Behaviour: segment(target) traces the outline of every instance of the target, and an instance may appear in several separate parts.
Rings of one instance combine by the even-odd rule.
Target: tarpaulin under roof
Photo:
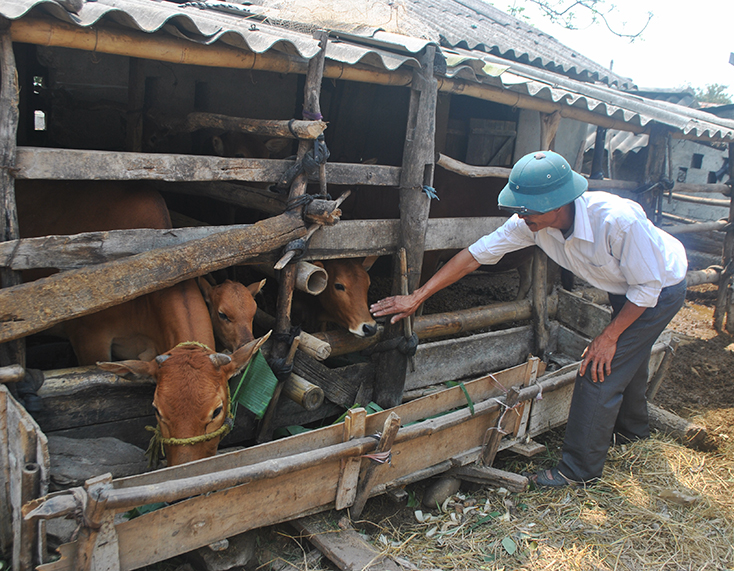
[[[319,47],[311,32],[318,26],[313,23],[283,19],[297,13],[284,8],[304,7],[289,0],[260,0],[259,5],[229,3],[216,1],[179,4],[155,0],[99,0],[84,3],[77,13],[70,12],[59,2],[52,0],[1,0],[0,15],[12,20],[33,16],[48,16],[75,26],[88,28],[104,22],[113,22],[125,28],[147,33],[160,32],[203,45],[224,44],[258,54],[278,52],[305,63],[318,52]],[[538,100],[582,110],[596,116],[620,121],[639,130],[652,122],[668,125],[686,136],[728,141],[734,140],[734,121],[719,118],[711,114],[637,96],[602,85],[578,80],[579,77],[602,77],[591,70],[595,65],[600,74],[603,68],[583,57],[584,63],[573,72],[574,78],[561,75],[558,70],[571,71],[570,66],[546,63],[543,68],[499,57],[478,49],[468,50],[447,48],[448,36],[439,38],[444,46],[439,59],[447,68],[438,67],[437,72],[452,80],[509,91]],[[429,9],[421,22],[413,12],[423,10],[422,0],[385,3],[390,19],[400,20],[398,31],[410,29],[414,35],[410,36],[378,27],[379,19],[330,29],[331,40],[327,48],[327,59],[351,66],[358,63],[390,74],[419,66],[418,55],[430,44],[435,44],[433,27],[420,28],[432,17]],[[504,14],[502,21],[498,15],[490,24],[467,12],[461,14],[470,29],[488,26],[523,30],[514,53],[525,53],[529,61],[536,61],[528,44],[534,44],[537,51],[545,44],[556,49],[558,42]],[[482,10],[481,14],[500,12],[476,0],[433,0],[429,7]],[[494,42],[506,47],[512,40],[510,35],[484,37],[483,49]],[[563,47],[573,60],[575,52]],[[451,19],[446,16],[446,30],[450,28]],[[476,45],[467,39],[465,45]]]

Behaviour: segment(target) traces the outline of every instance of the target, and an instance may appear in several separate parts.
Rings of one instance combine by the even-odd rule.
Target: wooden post
[[[647,147],[648,151],[647,161],[645,167],[643,184],[655,184],[667,175],[666,169],[667,143],[670,134],[667,127],[659,124],[653,124],[650,131],[649,140]],[[661,188],[647,195],[641,195],[638,200],[647,214],[648,218],[654,222],[657,222],[658,213],[656,212],[657,198],[662,192]]]
[[[135,58],[129,58],[128,89],[128,107],[126,119],[126,147],[127,151],[136,152],[142,152],[143,122],[143,109],[145,97],[145,79],[142,72],[142,60]]]
[[[353,504],[356,496],[361,464],[361,458],[357,457],[343,459],[341,463],[341,470],[335,503],[335,509],[340,510]],[[355,438],[361,438],[365,436],[366,416],[366,412],[364,408],[349,409],[344,421],[344,441],[347,442]]]
[[[546,113],[540,113],[541,141],[541,150],[553,150],[555,138],[561,119],[561,113],[556,111],[550,114]]]
[[[407,261],[408,289],[412,292],[419,286],[430,201],[422,189],[425,184],[432,184],[435,134],[435,116],[437,93],[437,82],[433,74],[433,62],[436,48],[428,45],[421,60],[421,69],[414,72],[404,150],[400,187],[400,228],[398,248],[405,248]],[[408,357],[395,349],[381,354],[378,363],[374,399],[381,407],[388,408],[401,404]],[[403,325],[399,324],[385,326],[384,340],[403,335]],[[399,263],[394,263],[393,282],[393,294],[399,293],[400,279]]]
[[[363,471],[358,486],[355,500],[350,511],[351,518],[358,518],[361,514],[371,491],[377,465],[375,461],[367,457],[365,461],[369,463]],[[389,453],[396,436],[400,427],[400,417],[394,412],[390,412],[384,423],[383,430],[377,447],[374,454]]]
[[[723,330],[724,322],[729,306],[729,299],[731,295],[730,285],[734,274],[734,228],[731,223],[734,223],[734,200],[731,201],[729,213],[729,228],[726,233],[722,255],[722,265],[724,269],[721,273],[718,284],[718,293],[714,313],[714,329],[720,332]],[[734,181],[734,143],[730,143],[729,148],[729,171],[730,181]],[[729,313],[727,320],[727,329],[730,333],[734,333],[734,317]]]
[[[550,342],[550,334],[548,318],[547,277],[547,272],[548,259],[546,254],[537,247],[534,252],[533,263],[532,294],[532,318],[535,336],[535,352],[538,357],[543,358]]]
[[[309,61],[308,70],[304,90],[304,110],[311,114],[320,114],[320,106],[319,99],[324,66],[327,40],[328,36],[325,32],[319,32],[319,38],[321,51]],[[296,281],[296,264],[289,264],[282,269],[276,311],[276,324],[275,331],[277,335],[286,335],[290,333],[291,325],[290,318],[293,295]],[[289,195],[289,202],[301,196],[305,193],[309,175],[305,172],[301,172],[293,181]],[[283,380],[277,385],[264,419],[272,419],[282,390]],[[256,441],[262,443],[272,439],[272,423],[262,422]],[[276,340],[273,350],[273,355],[276,359],[284,357],[288,351],[289,347],[288,342]],[[308,151],[313,145],[313,141],[305,140],[300,140],[297,155],[297,160],[301,161]]]
[[[19,91],[18,78],[8,21],[0,25],[0,101],[0,198],[2,213],[0,217],[0,241],[14,240],[19,238],[19,233],[15,195],[14,177],[12,171],[15,166],[16,152],[16,140],[19,118]],[[23,339],[0,345],[0,367],[16,363],[25,367],[25,344]],[[0,287],[11,287],[21,283],[20,273],[5,269],[0,269]]]

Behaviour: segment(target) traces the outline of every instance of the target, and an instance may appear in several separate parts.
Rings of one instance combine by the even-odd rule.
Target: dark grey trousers
[[[601,476],[608,449],[615,433],[623,440],[635,440],[649,437],[648,411],[645,395],[648,377],[648,365],[653,344],[682,306],[685,298],[686,284],[684,279],[681,283],[663,289],[655,307],[647,308],[642,314],[618,339],[616,352],[611,364],[611,375],[605,375],[605,381],[595,383],[591,380],[590,367],[584,376],[577,376],[570,409],[559,470],[566,477],[579,482],[592,482]],[[625,295],[609,295],[614,317],[620,311],[626,301]]]

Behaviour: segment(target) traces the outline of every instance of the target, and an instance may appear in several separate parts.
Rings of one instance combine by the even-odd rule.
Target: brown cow
[[[253,339],[253,322],[257,307],[254,297],[263,287],[267,283],[265,279],[247,286],[235,281],[229,280],[215,286],[210,285],[204,278],[199,278],[199,286],[209,309],[210,317],[216,339],[221,343],[223,347],[231,352],[249,342]]]
[[[63,323],[60,328],[69,338],[80,365],[115,359],[135,359],[127,362],[129,370],[144,372],[164,383],[156,387],[154,401],[164,437],[187,438],[211,433],[215,423],[221,425],[226,415],[220,413],[227,396],[222,396],[222,379],[248,360],[259,344],[250,343],[232,357],[213,353],[214,333],[207,306],[195,280],[191,279],[104,310]],[[118,183],[71,183],[18,181],[17,196],[20,232],[22,237],[144,227],[155,228],[170,228],[170,217],[164,201],[157,192],[140,187],[133,189],[127,185]],[[219,437],[199,445],[171,450],[170,463],[179,463],[213,454],[219,441]],[[250,291],[244,291],[254,305]]]
[[[326,260],[322,262],[314,262],[314,264],[324,268],[328,275],[327,288],[317,297],[322,309],[316,319],[323,324],[332,322],[347,329],[354,335],[361,337],[368,337],[374,335],[377,330],[377,325],[369,310],[367,294],[371,282],[367,271],[373,262],[375,258],[365,258],[361,263],[354,259],[342,259]]]
[[[151,361],[131,360],[113,363],[98,363],[101,368],[121,375],[131,373],[156,379],[156,389],[153,403],[161,438],[160,442],[165,446],[168,467],[212,456],[216,453],[220,439],[232,426],[225,426],[230,412],[228,379],[247,363],[268,337],[269,333],[263,337],[253,340],[236,350],[231,356],[217,353],[199,343],[182,343]],[[175,439],[183,442],[171,442]]]
[[[508,217],[506,212],[499,210],[497,200],[499,193],[506,183],[506,180],[492,177],[482,178],[465,177],[436,165],[433,185],[440,200],[431,200],[429,218],[487,217],[491,216]],[[372,187],[367,190],[354,193],[342,203],[341,208],[344,213],[343,219],[390,219],[399,218],[398,196],[395,190]],[[482,266],[481,269],[489,273],[496,273],[516,269],[520,274],[520,284],[517,299],[522,299],[527,295],[530,285],[533,247],[508,254],[495,266]],[[428,280],[435,272],[441,263],[446,261],[459,250],[425,252],[421,284]]]

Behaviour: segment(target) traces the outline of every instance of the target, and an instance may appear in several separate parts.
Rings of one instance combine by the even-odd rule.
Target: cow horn
[[[208,355],[213,364],[218,368],[225,365],[229,364],[231,361],[231,357],[222,353],[216,353]]]
[[[158,355],[155,359],[155,360],[159,367],[160,366],[171,356],[169,355],[164,355]]]

